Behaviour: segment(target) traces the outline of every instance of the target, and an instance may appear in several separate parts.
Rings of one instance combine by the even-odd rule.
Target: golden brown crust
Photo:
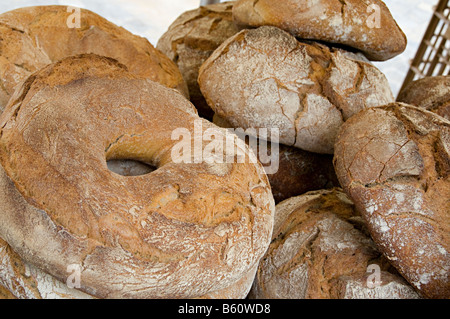
[[[193,107],[181,94],[149,80],[137,78],[111,59],[92,55],[65,58],[44,68],[30,78],[10,101],[0,119],[0,161],[6,173],[15,185],[12,189],[2,185],[0,234],[25,261],[65,282],[67,264],[81,264],[81,290],[96,297],[153,298],[200,297],[231,286],[241,279],[257,263],[267,247],[271,235],[274,203],[267,177],[259,164],[240,163],[220,164],[177,164],[172,161],[171,150],[179,141],[172,140],[172,131],[183,127],[193,135],[195,122],[200,120],[203,130],[210,129],[221,137],[228,132],[197,116]],[[144,176],[126,177],[110,172],[105,162],[112,159],[128,159],[141,161],[159,168]],[[248,148],[243,147],[244,154],[250,155]]]
[[[450,76],[435,76],[433,77],[426,77],[412,82],[401,91],[396,101],[421,107],[433,112],[449,120],[450,120]]]
[[[449,272],[450,268],[450,201],[450,122],[428,111],[407,104],[395,103],[386,106],[369,109],[359,113],[344,124],[336,143],[335,164],[337,175],[346,192],[352,199],[367,221],[372,236],[380,249],[406,279],[426,296],[432,298],[449,298],[450,294]]]
[[[19,255],[13,251],[9,245],[0,238],[0,300],[3,293],[7,297],[21,299],[91,299],[92,297],[78,290],[69,288],[66,284],[56,279],[50,275],[37,268],[32,265],[25,263]],[[2,184],[7,178],[1,167],[0,178]]]
[[[195,105],[198,110],[200,115],[212,120],[213,112],[206,102],[199,88],[197,80],[200,67],[219,45],[239,31],[235,25],[232,18],[232,13],[233,1],[226,2],[202,6],[200,8],[188,11],[179,16],[169,27],[169,29],[162,35],[157,44],[157,48],[163,52],[177,64],[188,86],[190,98],[191,102]]]
[[[303,195],[291,198],[277,205],[276,210],[273,238],[266,255],[261,260],[253,288],[250,294],[251,298],[304,299],[384,298],[418,298],[417,294],[411,286],[396,273],[395,269],[384,259],[367,232],[364,222],[351,201],[340,188],[310,192]],[[378,268],[381,281],[372,288],[367,285],[368,269],[375,264]]]
[[[320,44],[299,42],[290,34],[276,27],[262,27],[255,29],[242,31],[223,43],[201,67],[199,75],[199,84],[202,92],[211,108],[234,127],[249,128],[276,128],[280,130],[280,143],[290,146],[294,146],[310,152],[332,154],[337,133],[342,123],[355,113],[365,108],[386,104],[394,101],[390,86],[384,74],[371,64],[342,50],[329,48]]]
[[[403,52],[406,48],[407,41],[406,37],[395,21],[386,5],[380,0],[320,0],[316,1],[304,0],[284,0],[280,1],[262,0],[238,0],[235,5],[233,11],[234,20],[241,28],[256,27],[267,25],[275,26],[285,30],[302,39],[317,40],[333,43],[346,45],[364,53],[370,60],[385,61]]]
[[[126,65],[131,72],[138,76],[156,81],[168,87],[174,88],[188,96],[187,87],[177,66],[166,56],[161,52],[153,47],[147,39],[137,36],[122,28],[117,26],[89,10],[81,9],[80,14],[80,28],[69,28],[67,22],[72,14],[65,6],[36,6],[17,9],[0,15],[0,52],[0,73],[2,80],[2,84],[0,88],[0,111],[4,107],[12,94],[17,84],[24,80],[32,73],[50,63],[55,62],[65,57],[86,53],[91,53],[111,57]]]

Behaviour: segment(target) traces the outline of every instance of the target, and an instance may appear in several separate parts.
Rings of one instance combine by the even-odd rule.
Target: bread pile
[[[370,61],[386,61],[405,51],[407,39],[382,1],[338,0],[239,0],[204,6],[181,14],[158,41],[157,47],[88,11],[82,10],[82,27],[74,30],[63,27],[68,14],[62,6],[24,8],[0,15],[0,65],[3,111],[0,118],[0,298],[254,298],[343,299],[374,298],[387,299],[450,298],[450,137],[448,77],[430,78],[412,84],[395,99],[386,76]],[[209,158],[198,161],[195,155],[180,163],[174,160],[175,141],[172,133],[181,128],[191,136],[218,136],[231,139],[252,162],[218,163]],[[78,278],[68,273],[68,266],[78,266]],[[226,156],[227,148],[218,148],[218,152]]]
[[[427,78],[407,88],[396,101],[385,76],[370,62],[390,59],[405,51],[407,40],[383,1],[299,1],[240,0],[226,3],[235,25],[228,24],[231,36],[219,45],[200,66],[197,84],[205,100],[214,113],[213,122],[223,127],[250,129],[256,128],[279,129],[279,138],[268,143],[279,150],[279,170],[268,175],[277,205],[275,226],[272,242],[260,265],[250,298],[446,298],[450,297],[449,269],[450,265],[449,246],[449,155],[448,122],[444,119],[449,98],[446,93],[449,86],[445,77]],[[208,20],[204,14],[200,20],[189,20],[189,26],[197,25],[199,30],[213,30],[218,17],[212,13]],[[380,268],[380,282],[377,288],[368,288],[366,282],[371,266]],[[172,50],[164,50],[167,55],[183,59],[174,53],[178,43],[187,43],[171,34],[172,26],[160,41],[172,40]],[[344,196],[347,209],[351,206],[351,221],[340,213]],[[313,175],[304,174],[309,166],[324,161],[312,169]],[[321,177],[313,174],[320,174],[325,182],[311,185],[311,180],[320,181]],[[333,201],[325,189],[334,189]],[[324,173],[330,167],[337,177]],[[191,28],[185,33],[200,34]]]

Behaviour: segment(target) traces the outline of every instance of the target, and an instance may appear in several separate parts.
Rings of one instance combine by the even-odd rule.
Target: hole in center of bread
[[[108,169],[114,173],[124,176],[130,177],[131,176],[140,176],[148,174],[156,170],[158,168],[148,164],[134,160],[108,160],[107,165]]]

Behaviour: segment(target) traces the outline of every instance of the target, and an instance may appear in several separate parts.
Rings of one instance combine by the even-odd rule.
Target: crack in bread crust
[[[448,298],[450,293],[448,273],[450,269],[449,237],[450,229],[450,212],[449,145],[450,122],[432,113],[410,105],[398,103],[363,111],[345,123],[336,143],[335,166],[339,180],[367,221],[371,234],[383,252],[404,277],[424,295],[431,298]],[[370,160],[371,153],[384,159],[379,168],[374,165],[365,166],[363,163]],[[351,160],[352,156],[348,156],[349,148],[359,161]],[[370,143],[375,146],[369,150]]]

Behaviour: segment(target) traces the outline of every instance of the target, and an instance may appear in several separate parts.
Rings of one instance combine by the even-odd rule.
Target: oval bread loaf
[[[389,105],[365,110],[355,115],[344,124],[337,140],[334,160],[337,176],[342,186],[366,220],[372,237],[380,249],[404,277],[425,296],[431,298],[450,298],[450,267],[450,122],[433,113],[414,106],[400,103],[394,103]]]

